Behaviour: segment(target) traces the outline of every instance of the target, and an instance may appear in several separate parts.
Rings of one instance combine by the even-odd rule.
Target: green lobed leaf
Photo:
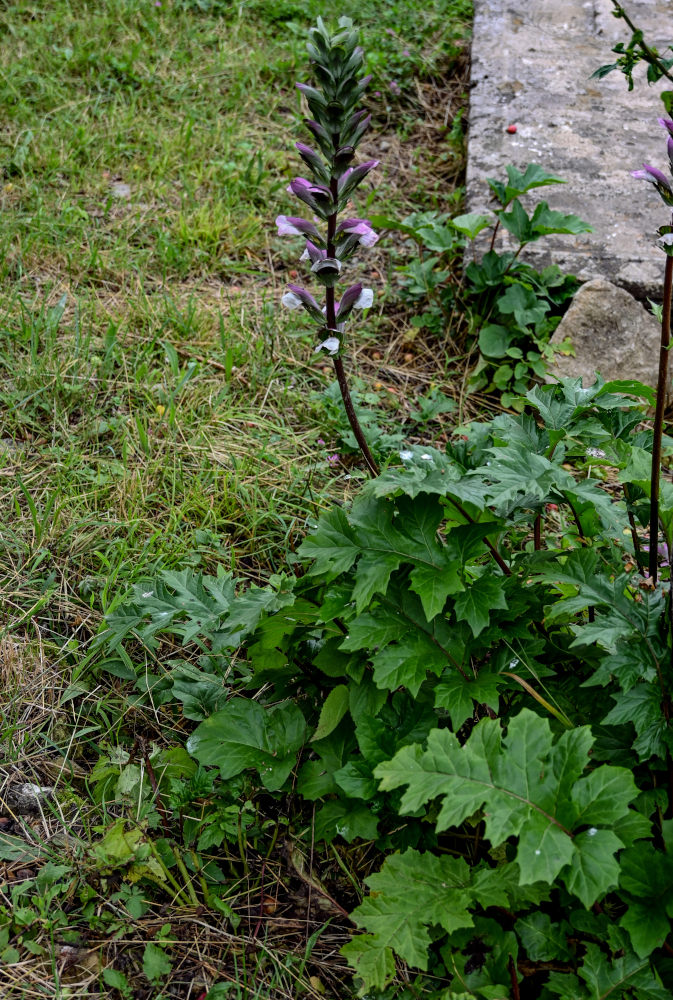
[[[633,949],[639,958],[645,958],[662,945],[671,931],[671,919],[664,906],[660,903],[656,905],[630,902],[627,910],[620,920],[620,926],[628,931]]]
[[[380,940],[378,936],[369,934],[354,936],[347,944],[342,947],[341,952],[355,972],[369,989],[383,990],[396,974],[395,962],[392,948]]]
[[[628,909],[619,923],[628,931],[634,951],[640,957],[644,957],[660,946],[671,931],[673,912],[673,899],[670,894],[673,883],[673,859],[671,855],[655,849],[651,841],[633,845],[621,855],[619,885],[628,895]]]
[[[428,672],[438,675],[447,667],[447,656],[444,650],[437,645],[427,633],[418,631],[409,633],[398,642],[391,644],[371,657],[375,683],[379,689],[394,690],[399,687],[406,687],[412,695],[416,695]]]
[[[580,977],[588,984],[591,1000],[617,1000],[623,996],[627,990],[637,990],[640,1000],[670,1000],[670,992],[663,988],[657,976],[651,970],[649,960],[639,958],[633,953],[609,959],[597,944],[589,943],[586,947],[586,951],[583,963],[579,970]]]
[[[484,575],[475,580],[462,592],[457,595],[455,603],[455,611],[457,619],[467,621],[476,638],[489,624],[491,611],[495,609],[506,609],[508,605],[505,595],[505,581],[503,577]]]
[[[314,571],[318,573],[327,573],[332,580],[340,573],[346,572],[350,569],[360,553],[361,549],[344,511],[339,507],[335,506],[320,517],[316,530],[304,540],[298,550],[298,554],[303,558],[315,560]]]
[[[432,940],[428,928],[438,924],[448,933],[474,924],[468,908],[472,900],[471,887],[472,873],[463,859],[424,854],[410,848],[403,854],[388,856],[380,872],[365,879],[372,892],[352,914],[352,920],[370,934],[369,947],[380,952],[392,948],[405,962],[422,969],[427,969],[428,950]]]
[[[487,178],[487,182],[502,205],[506,205],[513,199],[537,187],[566,182],[562,179],[550,174],[540,166],[535,164],[528,164],[523,174],[512,164],[506,166],[508,181],[506,185],[492,178]]]
[[[483,668],[477,675],[466,680],[458,671],[447,672],[433,688],[435,707],[447,710],[450,716],[453,731],[457,732],[466,720],[473,716],[475,704],[485,704],[496,712],[499,705],[499,690],[506,679]]]
[[[568,936],[573,933],[570,925],[564,921],[552,923],[550,916],[545,912],[537,911],[526,915],[517,921],[515,928],[530,959],[534,961],[549,961],[555,959],[568,960],[571,956],[568,944]]]
[[[151,942],[145,945],[142,965],[144,974],[152,983],[156,983],[161,979],[172,971],[172,964],[170,960],[167,956],[164,949]]]
[[[436,825],[438,831],[457,826],[479,810],[483,812],[486,835],[495,848],[510,837],[519,837],[517,856],[522,884],[544,881],[551,884],[560,875],[568,887],[588,906],[615,884],[620,870],[613,857],[622,844],[612,831],[595,828],[583,832],[587,816],[596,816],[596,823],[609,823],[627,813],[629,804],[638,792],[629,770],[606,766],[597,767],[586,777],[582,777],[592,740],[586,727],[565,733],[554,746],[549,722],[526,709],[510,720],[504,741],[498,720],[484,720],[478,724],[462,747],[450,731],[434,729],[429,735],[425,752],[418,746],[403,747],[390,761],[379,764],[374,771],[384,791],[407,785],[401,804],[402,812],[413,812],[439,796],[442,802]],[[570,809],[566,801],[571,787],[574,793]],[[607,804],[608,795],[614,800],[614,805]]]
[[[430,621],[443,610],[448,596],[459,592],[465,589],[460,572],[462,564],[457,560],[449,563],[440,573],[434,566],[415,566],[410,575],[410,588],[420,597],[426,617]]]
[[[567,868],[561,875],[568,889],[573,892],[588,908],[617,885],[620,868],[614,854],[624,845],[611,830],[593,828],[576,834],[574,842],[574,855]]]
[[[378,826],[377,819],[368,806],[358,801],[342,799],[325,803],[316,813],[314,834],[316,839],[331,842],[337,835],[349,843],[357,839],[368,841],[377,838]]]
[[[476,213],[470,213],[457,216],[450,220],[452,226],[461,233],[465,235],[470,239],[475,239],[478,234],[485,229],[493,225],[493,221],[492,217]]]

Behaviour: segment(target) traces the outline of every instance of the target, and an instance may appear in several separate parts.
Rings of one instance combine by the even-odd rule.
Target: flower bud
[[[304,308],[315,321],[324,324],[324,316],[318,304],[311,294],[306,290],[294,284],[290,284],[287,291],[283,296],[281,300],[283,305],[291,309]]]
[[[295,147],[299,153],[302,159],[318,178],[329,183],[330,174],[328,169],[321,158],[315,150],[301,142],[296,142]]]
[[[673,189],[670,183],[662,171],[647,164],[643,164],[643,169],[631,172],[631,176],[637,179],[642,179],[651,183],[655,186],[663,201],[669,206],[673,206]]]
[[[294,194],[307,204],[319,217],[326,219],[334,210],[334,205],[330,189],[322,185],[313,184],[304,178],[297,178],[292,181],[288,187],[288,191]]]

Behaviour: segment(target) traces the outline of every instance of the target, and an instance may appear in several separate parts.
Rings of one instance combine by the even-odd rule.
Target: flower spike
[[[318,353],[324,351],[332,357],[347,416],[369,471],[378,476],[378,467],[370,451],[351,399],[341,353],[346,321],[354,309],[368,309],[373,301],[373,291],[358,283],[347,288],[338,303],[335,290],[347,260],[361,247],[372,248],[379,239],[369,220],[354,216],[339,221],[338,214],[356,188],[379,163],[375,159],[353,166],[358,144],[371,123],[371,116],[357,105],[371,77],[356,78],[365,61],[363,51],[358,44],[358,35],[348,18],[340,17],[337,31],[331,34],[321,18],[310,32],[307,46],[313,66],[315,85],[301,82],[296,85],[311,112],[304,122],[316,146],[297,141],[295,148],[310,171],[310,178],[296,177],[286,189],[310,208],[314,221],[295,216],[279,215],[276,219],[278,235],[304,236],[305,246],[300,259],[310,262],[311,274],[324,289],[324,307],[319,303],[308,290],[291,283],[282,297],[282,303],[289,309],[306,311],[314,322],[318,323],[325,339],[314,349]],[[323,220],[327,225],[323,228],[317,220]]]

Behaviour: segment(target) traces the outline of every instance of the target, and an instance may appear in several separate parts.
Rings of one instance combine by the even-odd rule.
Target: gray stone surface
[[[577,214],[595,227],[593,234],[547,238],[526,250],[526,259],[539,264],[553,261],[585,280],[602,276],[642,297],[660,298],[665,255],[653,246],[657,227],[669,221],[668,211],[651,185],[631,178],[628,171],[640,168],[644,161],[666,169],[666,134],[656,121],[664,113],[658,91],[673,88],[669,81],[648,88],[643,64],[636,68],[636,88],[629,94],[624,77],[617,70],[602,80],[589,78],[599,66],[615,61],[611,49],[617,40],[627,42],[631,36],[624,22],[612,17],[610,0],[475,0],[469,127],[467,186],[469,211],[482,211],[490,196],[485,177],[504,178],[504,166],[510,162],[521,168],[532,161],[569,182],[534,191],[554,209]],[[663,52],[673,39],[673,4],[664,0],[628,0],[626,7],[634,21]],[[517,125],[516,134],[506,132],[508,125]]]
[[[583,285],[576,295],[551,340],[551,344],[559,344],[569,337],[574,349],[574,356],[557,355],[549,370],[549,376],[573,377],[582,376],[584,386],[593,385],[597,371],[607,380],[633,378],[651,386],[656,387],[660,337],[660,325],[653,315],[627,291],[603,279],[594,279]]]

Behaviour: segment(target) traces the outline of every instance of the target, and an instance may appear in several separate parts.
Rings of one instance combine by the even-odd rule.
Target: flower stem
[[[333,359],[334,367],[346,413],[352,430],[369,471],[374,476],[379,476],[379,469],[371,453],[363,431],[356,414],[349,389],[345,371],[341,357],[337,354]],[[335,295],[333,287],[327,287],[325,291],[326,295],[326,325],[330,335],[337,335],[337,328],[335,309]],[[334,239],[336,230],[337,213],[336,211],[328,217],[327,250],[327,257],[334,257],[335,253]],[[336,206],[338,195],[337,181],[333,179],[331,183],[332,196]]]
[[[650,520],[649,575],[655,584],[657,580],[658,537],[659,531],[659,490],[661,455],[664,415],[668,384],[668,361],[671,327],[671,310],[673,287],[673,256],[666,256],[661,339],[655,415],[654,419],[651,476]]]
[[[333,362],[344,405],[348,419],[361,451],[366,464],[373,476],[379,476],[379,469],[370,451],[365,437],[355,411],[347,382],[343,363],[340,357],[334,356]]]

